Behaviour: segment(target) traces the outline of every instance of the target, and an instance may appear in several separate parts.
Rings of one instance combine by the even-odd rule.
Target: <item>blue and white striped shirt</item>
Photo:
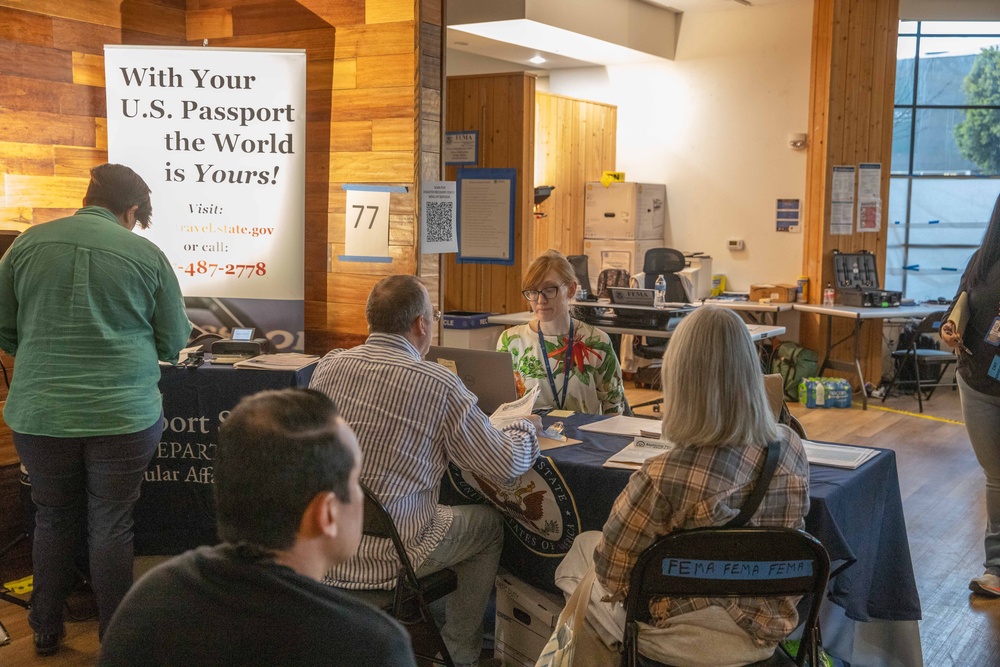
[[[309,386],[331,396],[357,436],[364,458],[360,479],[381,498],[393,518],[414,568],[418,568],[447,532],[452,522],[451,507],[438,505],[440,484],[449,460],[461,468],[501,482],[529,470],[539,453],[534,427],[527,419],[497,431],[476,404],[477,399],[455,374],[438,364],[425,361],[409,341],[401,335],[371,333],[365,344],[352,349],[331,351],[320,361]],[[325,583],[349,589],[391,588],[395,583],[399,565],[390,541],[363,537],[356,557],[328,572]]]

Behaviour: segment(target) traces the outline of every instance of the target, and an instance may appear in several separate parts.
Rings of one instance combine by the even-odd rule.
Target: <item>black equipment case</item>
[[[865,307],[899,307],[902,296],[902,292],[883,290],[881,288],[874,254],[867,251],[856,253],[844,253],[834,250],[833,255],[836,301],[839,305]]]

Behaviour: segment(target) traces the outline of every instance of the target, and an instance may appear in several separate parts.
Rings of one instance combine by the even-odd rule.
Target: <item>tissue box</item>
[[[850,408],[852,403],[852,394],[850,382],[841,378],[829,378],[812,377],[801,380],[798,388],[799,402],[809,408]]]

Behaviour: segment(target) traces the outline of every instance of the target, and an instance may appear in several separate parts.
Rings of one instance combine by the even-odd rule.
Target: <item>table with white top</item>
[[[735,311],[746,315],[753,324],[764,324],[777,325],[779,313],[793,311],[795,304],[791,303],[762,303],[746,300],[739,300],[717,299],[708,298],[692,304],[698,306],[712,305]]]
[[[609,334],[630,334],[636,336],[643,336],[659,338],[670,338],[673,332],[660,329],[650,329],[627,326],[620,326],[600,324],[592,324],[596,327]],[[492,324],[498,324],[508,326],[515,326],[525,324],[534,319],[534,314],[528,310],[520,313],[490,315],[488,321]],[[752,340],[756,342],[782,335],[786,332],[786,328],[782,326],[775,326],[759,324],[746,324]],[[602,307],[611,307],[613,306],[602,304]],[[628,308],[643,308],[631,306]]]
[[[824,316],[827,322],[826,348],[824,358],[818,372],[821,377],[827,368],[857,375],[861,389],[863,409],[867,409],[867,394],[860,359],[860,335],[863,322],[870,319],[920,318],[947,309],[948,305],[938,304],[926,304],[911,306],[887,307],[883,308],[836,305],[830,306],[796,303],[794,309],[801,312],[818,314]],[[834,342],[831,335],[833,318],[842,318],[854,320],[854,325],[852,333],[838,341]],[[844,361],[831,358],[831,350],[849,341],[852,343],[852,353],[853,361]]]

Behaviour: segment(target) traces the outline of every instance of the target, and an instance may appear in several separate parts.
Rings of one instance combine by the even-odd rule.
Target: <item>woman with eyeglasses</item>
[[[564,255],[550,249],[531,263],[522,282],[523,294],[535,316],[529,323],[506,330],[498,340],[497,350],[509,352],[513,358],[515,375],[519,396],[536,385],[541,389],[535,409],[562,409],[591,414],[610,414],[624,412],[624,395],[620,365],[608,335],[599,329],[571,317],[570,308],[578,287],[574,271]]]

